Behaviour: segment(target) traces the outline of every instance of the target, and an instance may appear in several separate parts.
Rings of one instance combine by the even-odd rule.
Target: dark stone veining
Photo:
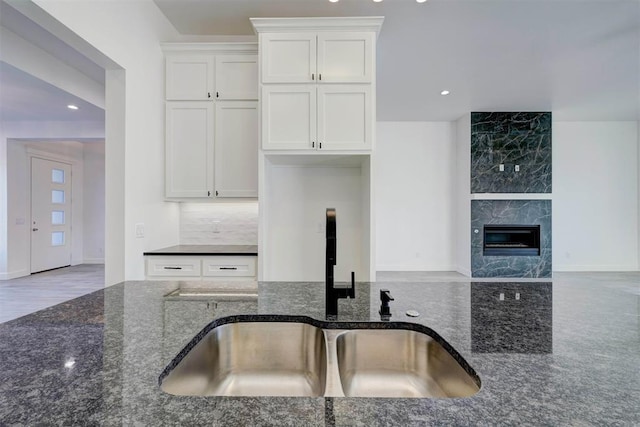
[[[471,116],[471,193],[550,193],[552,180],[551,159],[551,113],[508,112],[492,113],[473,112]],[[501,163],[504,167],[504,171],[500,171]],[[515,171],[517,165],[520,171]]]
[[[320,320],[324,317],[324,285],[320,283],[259,283],[258,301],[226,300],[211,312],[203,312],[207,300],[185,300],[186,307],[164,297],[179,287],[179,282],[132,282],[116,285],[61,305],[0,325],[0,425],[5,426],[29,425],[172,426],[333,426],[530,425],[631,426],[640,424],[640,412],[635,409],[640,398],[640,330],[638,324],[639,272],[616,276],[610,275],[555,279],[551,288],[549,284],[408,282],[359,283],[355,300],[341,301],[339,322],[379,322],[377,294],[381,288],[389,289],[396,300],[390,305],[394,321],[408,321],[437,332],[467,360],[483,381],[481,390],[473,397],[458,399],[393,399],[257,397],[194,397],[166,395],[158,386],[158,376],[176,354],[213,320],[232,315],[304,315]],[[545,352],[535,350],[536,330],[520,328],[534,317],[542,330]],[[482,328],[510,334],[507,340],[497,341],[477,335]],[[495,292],[503,292],[512,299],[508,316],[495,300]],[[421,317],[409,319],[404,313],[411,309],[421,312]],[[513,292],[521,291],[520,309],[514,304]],[[553,315],[552,323],[547,313],[551,304]],[[553,346],[548,348],[550,330]],[[64,367],[73,358],[75,364]]]
[[[551,222],[551,200],[471,200],[471,263],[472,277],[493,277],[550,278],[552,273]],[[540,256],[483,256],[483,226],[487,224],[532,225],[540,225]]]

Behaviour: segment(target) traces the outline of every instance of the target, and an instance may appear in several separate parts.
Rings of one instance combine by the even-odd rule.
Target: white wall
[[[470,114],[467,114],[456,121],[456,168],[455,172],[456,188],[456,238],[456,266],[455,270],[460,273],[470,277],[471,275],[471,235],[470,172],[471,160],[470,156],[471,134],[471,119]]]
[[[248,245],[258,245],[258,202],[254,201],[238,202],[202,203],[180,203],[180,244],[187,245],[197,244]]]
[[[18,185],[27,178],[28,164],[23,169],[23,163],[27,162],[25,149],[15,146],[11,156],[18,155],[24,161],[9,160],[9,152],[10,144],[19,144],[14,141],[9,142],[12,138],[19,139],[69,139],[74,136],[78,138],[104,138],[104,127],[103,123],[89,122],[84,123],[76,122],[0,122],[0,129],[0,280],[18,277],[27,274],[29,269],[28,259],[28,233],[25,234],[28,224],[20,224],[16,220],[22,218],[27,218],[26,209],[28,202],[22,200],[27,196],[28,192]],[[19,175],[9,179],[8,173]]]
[[[83,196],[84,205],[83,214],[83,263],[95,263],[100,264],[104,263],[105,228],[105,142],[92,142],[83,144],[84,191]]]
[[[558,271],[615,271],[638,270],[638,126],[638,122],[553,122],[553,270]]]
[[[337,248],[337,263],[334,270],[334,281],[350,281],[350,271],[355,271],[357,280],[368,280],[367,264],[362,262],[363,254],[369,254],[369,248],[364,248],[363,229],[362,195],[363,187],[362,169],[358,167],[308,166],[292,166],[274,165],[269,168],[268,179],[268,207],[261,206],[266,212],[269,227],[265,231],[265,244],[260,256],[266,258],[262,280],[293,281],[325,281],[326,229],[326,208],[336,208]]]
[[[36,4],[125,70],[117,75],[107,75],[106,92],[107,208],[107,260],[106,280],[108,285],[120,279],[134,280],[144,278],[143,251],[178,244],[179,208],[177,204],[164,202],[164,59],[159,42],[176,40],[179,35],[151,0],[119,2],[109,1],[73,2],[61,0],[35,0]],[[146,236],[140,240],[135,238],[136,223],[144,223]],[[110,90],[124,87],[123,100],[118,94],[110,95]],[[124,111],[110,111],[120,101],[124,102]],[[120,118],[125,120],[123,128]],[[120,199],[124,191],[124,200]],[[110,269],[116,270],[112,275]]]
[[[445,271],[455,270],[455,219],[456,215],[455,180],[456,161],[455,126],[450,122],[377,122],[377,150],[375,158],[375,188],[377,271],[418,271],[422,270]]]

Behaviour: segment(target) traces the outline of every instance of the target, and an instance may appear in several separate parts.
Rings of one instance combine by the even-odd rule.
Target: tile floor
[[[78,297],[87,294],[104,287],[104,265],[94,264],[84,264],[75,266],[52,270],[15,279],[0,281],[0,323],[15,319],[28,314]]]

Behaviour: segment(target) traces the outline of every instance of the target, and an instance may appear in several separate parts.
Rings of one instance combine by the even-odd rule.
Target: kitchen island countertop
[[[324,319],[324,283],[259,282],[258,296],[216,295],[212,292],[186,299],[165,297],[180,287],[180,282],[126,282],[0,325],[0,425],[41,425],[320,426],[529,425],[640,425],[640,409],[640,273],[602,274],[602,280],[593,280],[593,276],[566,275],[547,283],[465,282],[385,282],[356,284],[356,299],[339,301],[339,321],[379,321],[379,290],[388,288],[395,299],[391,304],[392,321],[410,321],[430,327],[452,345],[478,373],[483,386],[473,397],[453,399],[246,397],[189,397],[168,395],[158,388],[158,378],[163,369],[188,342],[213,319],[233,314],[287,314]],[[422,313],[417,319],[405,316],[407,309]]]

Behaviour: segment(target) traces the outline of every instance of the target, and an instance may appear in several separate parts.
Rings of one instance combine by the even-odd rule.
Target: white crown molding
[[[256,34],[272,32],[308,32],[331,31],[374,31],[378,37],[384,18],[381,16],[367,16],[363,17],[319,17],[297,18],[250,18]]]
[[[164,53],[191,53],[195,52],[199,53],[220,54],[258,54],[258,42],[187,42],[168,42],[159,44]]]

